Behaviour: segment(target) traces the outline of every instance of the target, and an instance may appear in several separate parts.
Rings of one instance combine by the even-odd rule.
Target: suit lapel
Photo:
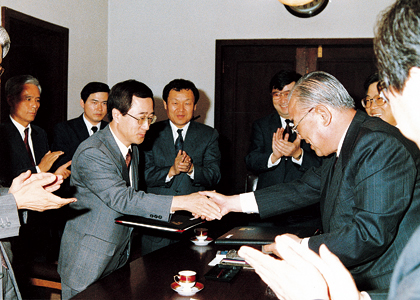
[[[89,133],[85,123],[83,119],[83,114],[77,118],[75,124],[74,122],[73,130],[79,141],[80,143],[89,137]]]
[[[98,138],[103,138],[103,142],[110,152],[114,161],[122,177],[126,182],[128,186],[130,186],[130,182],[128,169],[125,162],[125,159],[122,154],[110,130],[109,125],[102,130],[101,131],[96,133],[95,136],[100,134],[103,136],[98,136]],[[137,163],[138,161],[138,153],[137,155]]]
[[[349,161],[356,143],[357,136],[360,130],[362,124],[365,120],[367,115],[359,111],[358,110],[349,127],[345,136],[340,154],[340,155],[335,163],[335,155],[330,159],[329,178],[326,178],[326,184],[324,185],[323,196],[320,200],[324,199],[323,203],[321,203],[321,209],[323,212],[323,224],[328,224],[335,206],[339,193],[344,171]],[[327,233],[330,228],[324,228]]]

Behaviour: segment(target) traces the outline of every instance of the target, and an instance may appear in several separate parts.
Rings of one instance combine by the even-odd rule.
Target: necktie
[[[93,134],[97,132],[98,128],[96,126],[92,126],[91,131],[92,129]]]
[[[130,148],[129,151],[127,153],[125,160],[127,168],[129,168],[131,161],[132,155],[132,151]]]
[[[286,123],[286,127],[284,131],[283,136],[287,133],[289,134],[289,140],[292,135],[292,132],[290,124],[292,123],[290,119],[286,119],[285,121]]]
[[[32,166],[35,166],[35,164],[31,150],[28,142],[28,138],[29,128],[26,128],[24,131],[25,135],[24,140],[25,146],[31,162]]]
[[[178,129],[177,132],[178,132],[178,136],[175,142],[175,149],[178,154],[179,150],[183,150],[183,146],[184,140],[183,141],[182,133],[183,129]]]

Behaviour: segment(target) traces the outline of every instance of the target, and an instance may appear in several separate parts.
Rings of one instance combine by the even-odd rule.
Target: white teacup
[[[196,228],[195,231],[196,237],[198,241],[205,241],[203,240],[207,239],[208,230],[205,228]]]
[[[190,289],[195,286],[196,282],[196,273],[195,271],[185,270],[183,271],[178,272],[178,275],[175,275],[174,278],[175,282],[176,282],[184,289]]]

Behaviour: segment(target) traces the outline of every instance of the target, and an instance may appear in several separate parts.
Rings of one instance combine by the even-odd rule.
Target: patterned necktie
[[[183,129],[178,129],[177,132],[178,132],[178,136],[175,142],[175,149],[177,154],[180,151],[178,150],[183,150],[183,145],[184,141],[182,135],[182,133]]]
[[[25,134],[24,141],[27,152],[31,162],[32,166],[35,166],[34,158],[33,157],[28,141],[29,128],[26,128],[24,131]]]
[[[92,129],[93,134],[97,132],[98,128],[96,126],[92,126],[91,131]]]
[[[130,148],[129,151],[127,153],[125,160],[127,168],[129,168],[131,161],[132,155],[132,151]]]

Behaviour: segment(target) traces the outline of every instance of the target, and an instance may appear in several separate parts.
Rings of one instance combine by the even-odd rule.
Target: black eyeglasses
[[[289,96],[290,92],[291,91],[286,91],[282,92],[272,92],[271,95],[273,98],[281,98],[279,97],[287,98]]]
[[[296,134],[300,135],[300,134],[297,129],[297,128],[299,125],[303,120],[315,107],[312,107],[300,120],[292,129],[295,133],[296,131]]]
[[[135,117],[130,114],[127,113],[127,115],[137,120],[138,124],[142,126],[143,125],[147,122],[149,126],[150,125],[156,122],[157,118],[156,114],[151,117],[141,116],[143,117],[137,118]]]

